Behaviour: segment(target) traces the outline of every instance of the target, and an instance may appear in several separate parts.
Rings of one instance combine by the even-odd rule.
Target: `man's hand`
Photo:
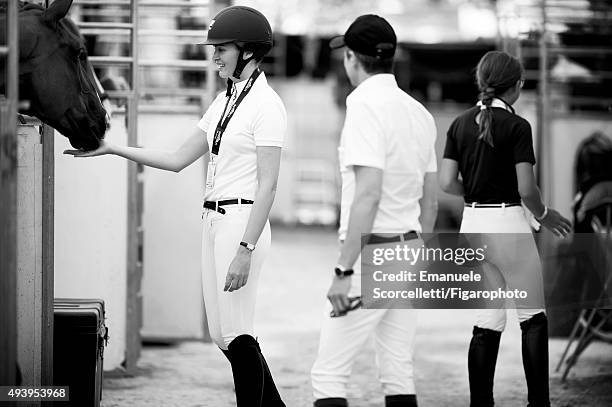
[[[348,295],[351,285],[351,276],[342,277],[334,276],[332,283],[328,292],[327,297],[331,303],[335,313],[340,314],[344,311],[349,307],[349,302]]]
[[[239,289],[247,283],[250,270],[251,258],[251,252],[241,247],[231,263],[227,275],[224,290],[231,292]]]

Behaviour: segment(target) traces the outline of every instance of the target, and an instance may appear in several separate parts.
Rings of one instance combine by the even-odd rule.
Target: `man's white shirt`
[[[339,160],[342,181],[341,215],[339,233],[340,239],[345,239],[351,207],[355,192],[355,178],[352,166],[363,166],[381,169],[383,173],[381,197],[371,233],[389,233],[404,232],[412,230],[421,231],[419,201],[422,197],[425,172],[437,172],[435,149],[436,129],[434,119],[424,106],[400,89],[393,74],[376,74],[363,81],[346,99],[346,116],[339,147]]]

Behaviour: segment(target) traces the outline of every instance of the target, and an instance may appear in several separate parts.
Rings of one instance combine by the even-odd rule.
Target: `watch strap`
[[[253,252],[255,249],[255,245],[253,244],[242,241],[240,243],[241,246],[245,247],[248,251]]]
[[[345,269],[340,266],[336,266],[334,270],[336,276],[341,277],[343,277],[350,276],[354,274],[354,270],[352,269]]]

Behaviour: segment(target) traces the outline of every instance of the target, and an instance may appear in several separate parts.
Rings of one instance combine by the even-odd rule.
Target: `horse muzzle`
[[[99,141],[104,138],[107,127],[105,116],[105,111],[102,109],[102,116],[96,112],[96,117],[91,117],[87,115],[77,112],[73,109],[69,109],[65,112],[64,117],[61,121],[65,126],[66,131],[59,129],[69,140],[71,145],[75,148],[87,151],[94,150],[99,147]]]

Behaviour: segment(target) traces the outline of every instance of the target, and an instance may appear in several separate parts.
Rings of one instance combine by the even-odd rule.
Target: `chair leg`
[[[582,328],[580,335],[577,341],[573,352],[568,358],[566,363],[566,367],[563,373],[561,380],[563,382],[565,381],[570,371],[573,366],[577,361],[579,355],[584,349],[590,340],[588,337],[589,331],[589,327],[591,324],[596,313],[596,308],[589,311],[585,310],[585,317],[587,313],[588,315],[587,319],[579,318],[578,322]]]
[[[581,325],[581,321],[586,311],[585,309],[582,309],[578,319],[576,321],[569,337],[568,342],[556,367],[554,372],[558,372],[564,361],[573,342],[576,338],[579,329]]]

